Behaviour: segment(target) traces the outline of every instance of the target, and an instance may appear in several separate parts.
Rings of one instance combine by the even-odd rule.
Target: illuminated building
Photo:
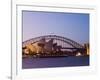
[[[47,42],[46,43],[45,39],[42,39],[37,42],[33,44],[28,44],[26,47],[26,49],[24,49],[24,53],[26,54],[30,53],[28,54],[32,53],[34,54],[35,53],[48,53],[52,52],[53,48],[53,39],[52,39]]]

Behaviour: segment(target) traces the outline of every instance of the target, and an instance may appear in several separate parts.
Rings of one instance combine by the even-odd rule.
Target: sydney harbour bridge
[[[23,55],[33,55],[35,57],[48,57],[63,56],[71,56],[84,55],[82,56],[87,55],[87,46],[84,46],[75,41],[65,37],[54,35],[44,35],[46,36],[42,36],[30,39],[26,41],[25,40],[22,44],[22,47]]]

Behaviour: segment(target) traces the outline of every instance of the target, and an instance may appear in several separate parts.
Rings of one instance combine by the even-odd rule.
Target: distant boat
[[[75,55],[77,56],[81,56],[83,55],[79,52]]]

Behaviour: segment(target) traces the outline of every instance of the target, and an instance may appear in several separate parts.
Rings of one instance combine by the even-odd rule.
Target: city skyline
[[[82,44],[85,43],[89,43],[89,14],[83,13],[85,14],[81,13],[69,13],[65,12],[67,13],[61,12],[47,12],[31,11],[23,11],[22,14],[23,17],[22,18],[23,24],[22,22],[23,26],[23,41],[27,41],[26,40],[40,36],[47,35],[58,35],[66,37],[71,39]]]

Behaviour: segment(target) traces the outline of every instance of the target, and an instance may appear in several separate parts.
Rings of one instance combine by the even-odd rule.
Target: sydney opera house
[[[27,44],[27,46],[23,47],[23,53],[26,54],[31,54],[29,53],[33,54],[44,53],[48,53],[46,54],[52,53],[58,51],[62,50],[61,49],[61,46],[58,46],[57,43],[53,43],[53,39],[51,39],[47,41],[44,39],[39,40],[38,42]]]

